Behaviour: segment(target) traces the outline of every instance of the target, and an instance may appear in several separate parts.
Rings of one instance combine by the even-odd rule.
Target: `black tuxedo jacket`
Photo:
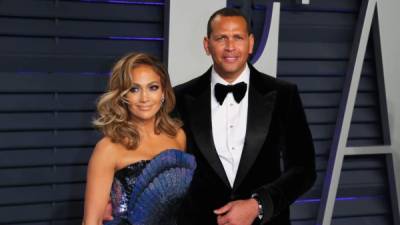
[[[211,68],[203,75],[175,88],[177,103],[176,109],[183,123],[187,138],[187,151],[196,157],[197,166],[187,198],[183,205],[179,221],[179,225],[216,225],[216,217],[212,211],[233,200],[250,198],[252,194],[257,193],[261,200],[264,212],[264,218],[260,223],[285,225],[290,224],[289,215],[289,205],[312,186],[316,177],[314,157],[314,149],[311,136],[297,89],[295,85],[268,76],[257,71],[253,66],[249,65],[250,73],[248,115],[245,142],[238,170],[233,188],[229,183],[222,164],[217,154],[213,141],[212,131],[210,94]]]

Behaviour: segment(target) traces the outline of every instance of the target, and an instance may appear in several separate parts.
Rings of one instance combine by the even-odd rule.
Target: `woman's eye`
[[[135,93],[139,91],[139,88],[137,87],[132,87],[130,90],[130,92]]]
[[[157,85],[152,85],[151,87],[150,85],[150,90],[155,91],[159,89],[159,86]]]

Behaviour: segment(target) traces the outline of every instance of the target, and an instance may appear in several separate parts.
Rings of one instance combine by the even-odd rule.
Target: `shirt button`
[[[235,150],[235,147],[230,148],[233,150]]]
[[[228,126],[231,128],[232,128],[235,126],[233,125]]]
[[[230,102],[229,106],[233,106],[235,104],[231,103]]]

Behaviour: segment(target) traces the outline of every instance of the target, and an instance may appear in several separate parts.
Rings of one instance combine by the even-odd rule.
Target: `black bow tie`
[[[220,105],[222,105],[226,96],[229,92],[233,92],[232,93],[236,102],[238,103],[242,100],[246,93],[247,85],[246,83],[242,82],[241,82],[234,85],[223,85],[219,83],[215,84],[215,88],[214,93],[215,91],[215,96]]]

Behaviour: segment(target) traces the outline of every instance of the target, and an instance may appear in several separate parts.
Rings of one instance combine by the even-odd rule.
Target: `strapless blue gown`
[[[161,153],[151,160],[143,160],[132,164],[119,170],[115,173],[111,191],[111,197],[114,220],[105,222],[105,225],[175,225],[178,211],[181,203],[189,187],[196,165],[195,158],[191,155],[178,150],[170,149]]]

